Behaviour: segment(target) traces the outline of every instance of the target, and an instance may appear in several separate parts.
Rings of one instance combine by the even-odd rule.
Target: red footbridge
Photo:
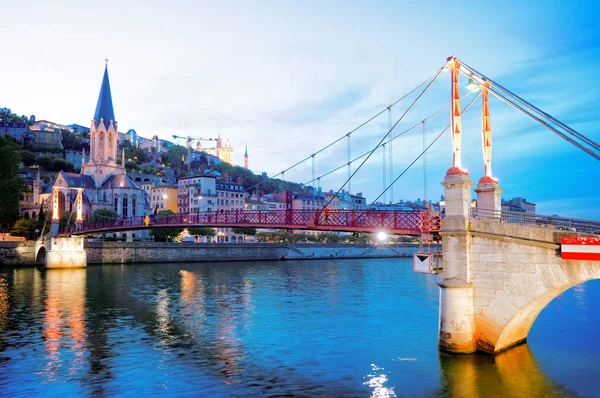
[[[381,231],[397,235],[412,235],[417,236],[431,232],[439,232],[441,228],[441,217],[426,211],[391,211],[369,210],[334,210],[327,212],[320,210],[250,210],[243,211],[184,213],[176,214],[149,216],[142,216],[83,223],[75,227],[67,228],[61,231],[61,235],[85,235],[154,228],[181,227],[215,227],[219,228],[234,227],[248,227],[266,229],[285,229],[373,233]]]

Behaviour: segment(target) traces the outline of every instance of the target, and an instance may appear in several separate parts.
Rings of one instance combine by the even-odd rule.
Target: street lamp
[[[479,90],[479,84],[478,84],[471,78],[470,77],[469,81],[466,86],[467,90],[468,90],[471,92],[475,92]]]
[[[385,242],[387,240],[388,236],[386,232],[382,231],[381,231],[377,233],[377,239],[382,242]]]
[[[163,200],[166,200],[167,198],[167,194],[163,194],[162,196]]]

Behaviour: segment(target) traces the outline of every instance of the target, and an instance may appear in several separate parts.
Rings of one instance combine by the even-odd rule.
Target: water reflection
[[[62,367],[65,366],[65,370],[70,375],[76,375],[83,369],[86,358],[85,352],[87,351],[85,317],[85,294],[86,272],[83,268],[75,270],[47,270],[45,277],[46,286],[45,293],[45,303],[42,335],[43,335],[46,357],[46,361],[42,374],[50,381],[54,381],[61,376]]]
[[[441,353],[439,358],[443,381],[439,396],[460,397],[537,397],[572,396],[576,395],[548,378],[542,371],[527,345],[522,344],[496,356],[484,354],[466,355],[450,355]]]

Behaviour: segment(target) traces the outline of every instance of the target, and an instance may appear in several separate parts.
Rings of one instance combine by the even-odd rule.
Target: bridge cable
[[[392,140],[393,141],[416,128],[426,121],[436,116],[450,107],[449,104],[430,115],[422,121],[417,123],[393,137]],[[310,180],[301,185],[308,185],[314,182],[314,181],[325,177],[347,166],[347,163],[345,163],[340,166],[333,169],[319,176],[314,180]],[[361,155],[356,157],[348,162],[350,164],[355,162],[364,157],[368,155],[371,151],[369,150]],[[475,93],[470,92],[462,97],[461,96],[461,101],[462,100]]]
[[[429,82],[430,84],[439,76],[439,72],[427,79],[390,105],[385,107],[384,109],[339,138],[335,140],[329,144],[325,146],[318,151],[308,156],[282,171],[268,178],[269,179],[274,179],[279,176],[284,176],[284,173],[294,168],[303,163],[312,157],[324,151],[342,140],[366,125],[378,117],[385,112],[388,108],[397,104],[412,94],[420,88]],[[247,192],[266,182],[268,180],[264,180],[246,189]]]
[[[390,189],[390,187],[394,184],[414,165],[438,139],[449,129],[451,125],[449,123],[434,140],[417,156],[411,164],[407,166],[401,174],[381,193],[377,198],[373,200],[373,204],[374,203],[385,194],[386,191]],[[460,112],[463,113],[479,98],[480,94],[479,94]]]
[[[375,147],[370,152],[364,160],[352,174],[350,178],[352,178],[362,167],[377,149],[386,139],[390,135],[393,130],[419,100],[441,73],[445,70],[445,66],[440,68],[434,77],[427,85],[396,122],[392,127],[384,136]],[[329,200],[322,208],[326,208],[341,191],[346,185],[350,179],[348,179]],[[382,113],[386,111],[384,110]]]
[[[553,132],[563,139],[587,153],[600,161],[600,155],[572,139],[547,122],[554,123],[566,130],[566,133],[579,139],[596,150],[600,150],[600,145],[594,141],[551,116],[500,85],[466,64],[461,63],[471,74],[465,72],[461,70],[462,73],[470,77],[474,76],[479,79],[483,79],[488,80],[491,84],[489,91],[499,99],[507,104]],[[520,105],[512,100],[513,99],[522,104],[531,111],[530,113]],[[532,114],[531,112],[536,113],[547,121],[545,121]]]
[[[600,149],[600,145],[591,139],[573,129],[559,120],[555,118],[551,115],[543,111],[524,99],[494,81],[475,69],[468,65],[463,63],[460,61],[462,65],[464,65],[466,69],[475,74],[480,75],[483,79],[487,80],[503,92],[508,95],[520,102],[524,105],[540,115],[557,124],[570,132],[577,137],[596,149]]]

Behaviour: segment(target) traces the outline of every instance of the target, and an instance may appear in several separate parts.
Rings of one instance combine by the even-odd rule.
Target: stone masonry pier
[[[535,320],[544,307],[567,289],[592,279],[600,278],[600,261],[562,260],[560,253],[560,237],[578,235],[575,233],[540,227],[500,222],[500,218],[474,219],[470,216],[470,189],[472,185],[467,175],[449,175],[443,184],[446,188],[447,198],[447,217],[443,220],[442,235],[444,276],[439,284],[441,288],[440,301],[439,349],[455,353],[469,353],[478,350],[491,353],[497,353],[525,341],[529,331]],[[485,191],[478,189],[478,203],[494,203],[489,197],[482,200],[481,195],[499,196],[500,190],[497,186]]]

